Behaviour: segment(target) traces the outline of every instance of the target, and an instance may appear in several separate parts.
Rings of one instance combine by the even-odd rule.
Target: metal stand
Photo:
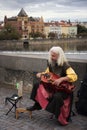
[[[14,108],[15,108],[15,113],[16,111],[18,101],[22,98],[22,96],[20,97],[17,95],[15,94],[10,97],[6,97],[5,99],[5,103],[6,105],[8,101],[10,104],[11,102],[12,106],[8,111],[6,114],[7,116],[9,112]]]

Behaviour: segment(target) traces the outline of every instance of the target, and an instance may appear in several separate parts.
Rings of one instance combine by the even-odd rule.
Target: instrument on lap
[[[75,87],[76,86],[72,85],[72,83],[65,81],[64,81],[58,86],[54,85],[53,82],[58,79],[60,78],[60,76],[55,74],[51,72],[43,74],[42,73],[41,80],[41,81],[45,86],[46,89],[48,86],[48,89],[52,89],[54,91],[64,91],[68,93],[71,93]]]

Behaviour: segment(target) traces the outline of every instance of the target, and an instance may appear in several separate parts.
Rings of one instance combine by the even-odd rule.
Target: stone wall
[[[9,55],[5,55],[4,54],[0,55],[0,82],[9,85],[7,86],[13,85],[15,88],[16,83],[20,81],[23,81],[24,90],[28,90],[27,91],[31,90],[33,82],[33,78],[34,74],[33,72],[41,72],[45,70],[46,68],[47,62],[46,58],[41,58],[37,56],[31,57],[24,55],[26,56],[17,55],[19,56],[15,55],[13,56]],[[80,82],[83,78],[83,77],[87,71],[87,61],[74,61],[70,60],[70,63],[72,67],[73,67],[76,72],[78,76],[78,80],[74,83],[77,87],[77,91],[80,86]]]
[[[29,88],[33,83],[33,78],[34,72],[40,72],[46,69],[46,65],[47,63],[46,59],[40,58],[33,58],[25,56],[17,56],[13,55],[15,56],[7,55],[0,55],[0,82],[9,85],[7,86],[12,86],[13,84],[13,87],[17,87],[15,86],[17,82],[23,81],[24,89],[27,90],[31,88]]]

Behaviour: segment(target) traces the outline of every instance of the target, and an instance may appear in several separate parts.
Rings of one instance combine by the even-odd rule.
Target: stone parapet
[[[3,54],[1,55],[0,56],[0,82],[12,85],[15,85],[17,82],[22,81],[23,81],[23,85],[25,86],[24,89],[27,90],[27,89],[31,90],[33,82],[33,72],[41,72],[45,70],[47,65],[47,57],[45,58],[39,56],[33,55],[34,56],[30,55],[32,56],[24,55],[15,55],[7,54]],[[83,60],[76,60],[71,58],[70,60],[69,58],[69,61],[71,65],[74,69],[76,72],[78,76],[78,80],[75,83],[75,85],[79,87],[80,86],[80,82],[83,78],[83,77],[87,71],[87,61],[85,60],[81,61]]]

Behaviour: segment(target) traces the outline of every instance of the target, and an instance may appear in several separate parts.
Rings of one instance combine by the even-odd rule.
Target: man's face
[[[51,60],[54,62],[56,62],[59,56],[59,55],[53,52],[51,52]]]

